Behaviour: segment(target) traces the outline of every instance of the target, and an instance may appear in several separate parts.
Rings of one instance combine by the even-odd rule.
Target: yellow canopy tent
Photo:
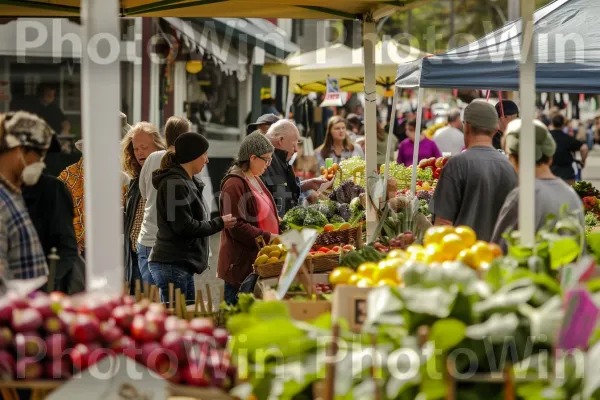
[[[81,74],[82,96],[82,130],[85,136],[84,153],[86,211],[86,282],[88,290],[122,293],[124,273],[122,247],[122,217],[120,209],[120,187],[121,175],[118,161],[120,134],[120,121],[117,113],[120,95],[119,80],[120,66],[117,58],[114,62],[97,62],[99,42],[118,42],[120,33],[118,17],[216,17],[326,19],[357,19],[363,21],[364,53],[364,68],[366,100],[365,115],[367,175],[372,176],[377,172],[376,158],[375,59],[376,21],[395,12],[409,10],[432,0],[330,0],[325,3],[320,0],[0,0],[0,17],[72,17],[81,16],[83,39],[88,51],[83,51]],[[376,209],[368,201],[367,216],[367,230],[370,235],[376,226]]]
[[[285,76],[289,76],[290,70],[293,68],[299,67],[316,63],[322,60],[328,60],[343,57],[350,58],[352,55],[352,49],[344,44],[334,44],[334,45],[321,48],[316,50],[305,52],[298,52],[290,55],[282,63],[275,63],[265,64],[263,67],[263,73],[268,74]]]
[[[364,92],[364,75],[363,48],[351,50],[351,54],[331,59],[328,58],[326,62],[320,62],[291,69],[289,76],[289,88],[296,93],[326,92],[326,77],[338,78],[340,90],[353,93]],[[375,50],[375,64],[377,91],[381,95],[386,90],[393,88],[398,66],[400,64],[422,58],[425,54],[418,49],[407,45],[403,45],[391,39],[377,43]]]

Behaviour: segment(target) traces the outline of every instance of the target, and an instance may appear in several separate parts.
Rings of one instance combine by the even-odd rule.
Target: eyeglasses
[[[272,158],[266,158],[266,159],[260,156],[255,156],[265,162],[265,163],[268,167],[272,162]]]

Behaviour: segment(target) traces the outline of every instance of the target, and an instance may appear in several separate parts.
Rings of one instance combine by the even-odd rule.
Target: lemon
[[[431,244],[426,247],[426,253],[424,261],[429,264],[438,263],[440,263],[446,261],[446,259],[444,255],[441,250],[441,246],[437,244]]]
[[[494,255],[488,243],[482,241],[478,241],[471,247],[471,251],[474,252],[478,265],[482,263],[490,263],[494,259]]]
[[[406,250],[406,254],[407,252],[409,256],[416,252],[421,252],[425,250],[425,247],[422,246],[417,244],[412,244],[414,245],[410,245]]]
[[[259,266],[265,264],[269,258],[268,256],[263,254],[256,258],[255,263],[256,266]]]
[[[473,269],[478,269],[479,267],[479,263],[478,265],[476,254],[470,249],[465,249],[461,251],[457,257],[457,261],[460,261],[466,265]]]
[[[374,285],[374,283],[372,279],[365,277],[364,277],[358,281],[356,285],[357,287],[364,288],[373,287]]]
[[[378,264],[377,264],[373,262],[368,262],[361,264],[358,268],[356,272],[364,277],[368,278],[372,278],[374,271],[378,268]]]
[[[423,242],[425,246],[432,244],[440,244],[443,238],[448,234],[453,233],[454,228],[450,226],[434,226],[436,227],[429,228],[426,232],[424,236]]]
[[[347,282],[348,285],[353,285],[355,286],[363,277],[362,275],[355,273],[352,275],[351,275]]]
[[[440,250],[443,254],[446,260],[455,260],[461,251],[465,249],[465,245],[462,238],[458,235],[454,233],[451,233],[444,236],[440,245]]]
[[[352,275],[354,275],[354,270],[348,267],[338,267],[333,270],[329,276],[329,281],[332,285],[336,285],[347,284]]]
[[[455,232],[457,235],[461,237],[465,244],[465,247],[471,247],[476,242],[477,238],[475,231],[471,228],[467,226],[459,226],[455,228]]]
[[[396,280],[387,279],[383,279],[377,282],[377,286],[398,286],[398,282],[394,281]]]
[[[408,256],[405,251],[398,249],[394,249],[389,252],[387,256],[388,259],[392,259],[399,258],[406,259]]]
[[[374,272],[372,277],[373,281],[378,282],[382,280],[390,280],[394,281],[397,276],[397,266],[392,264],[386,263],[379,266]]]

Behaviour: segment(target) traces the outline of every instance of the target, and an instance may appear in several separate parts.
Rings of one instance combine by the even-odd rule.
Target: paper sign
[[[322,107],[343,106],[345,101],[346,96],[343,96],[340,91],[339,82],[337,78],[328,77],[326,83],[326,92],[324,100],[319,106]]]
[[[333,184],[335,179],[335,177],[334,175],[334,179],[328,181],[324,183],[319,187],[318,192],[321,193],[322,193],[332,187]]]
[[[278,300],[283,300],[290,287],[301,268],[311,248],[316,240],[318,232],[317,230],[304,228],[301,232],[294,229],[287,232],[280,236],[281,243],[288,249],[288,254],[284,263],[278,284],[276,296]]]
[[[561,287],[564,290],[572,289],[577,286],[578,283],[584,283],[592,277],[595,271],[596,266],[594,258],[590,256],[585,256],[576,264],[570,264],[562,268]]]
[[[567,350],[576,349],[586,349],[590,338],[595,328],[599,311],[590,296],[588,291],[584,289],[575,289],[566,293],[566,304],[565,315],[559,338],[559,348]]]
[[[340,91],[339,86],[339,82],[337,78],[334,78],[328,77],[326,82],[327,88],[327,93],[339,93]]]

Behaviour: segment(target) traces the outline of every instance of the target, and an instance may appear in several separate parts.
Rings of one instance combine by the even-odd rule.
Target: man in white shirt
[[[461,153],[465,147],[464,136],[462,129],[461,112],[457,109],[452,109],[448,115],[448,125],[445,127],[440,129],[434,134],[433,139],[439,149],[443,153],[451,153],[451,155],[456,155]]]

